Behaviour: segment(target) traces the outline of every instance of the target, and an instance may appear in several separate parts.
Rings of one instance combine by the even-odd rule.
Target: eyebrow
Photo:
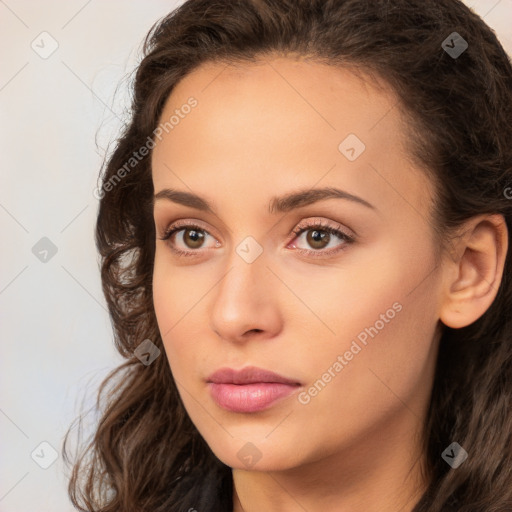
[[[297,191],[278,197],[271,198],[269,205],[269,213],[273,214],[276,213],[286,212],[324,200],[334,198],[347,200],[361,204],[368,208],[376,210],[376,207],[365,200],[357,196],[337,188],[331,187],[307,189]],[[165,199],[186,206],[217,215],[212,206],[207,200],[193,193],[166,188],[154,195],[154,203],[158,200]]]

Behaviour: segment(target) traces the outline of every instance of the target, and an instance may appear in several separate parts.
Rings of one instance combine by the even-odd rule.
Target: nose
[[[267,266],[266,260],[262,255],[250,264],[235,254],[229,269],[217,287],[211,312],[211,328],[222,339],[237,343],[242,343],[256,337],[260,340],[271,338],[277,335],[282,327],[282,319],[278,301],[278,291],[279,281]]]

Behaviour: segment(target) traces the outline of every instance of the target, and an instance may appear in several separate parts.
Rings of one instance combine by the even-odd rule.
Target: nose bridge
[[[234,272],[241,274],[238,279],[249,280],[253,279],[255,274],[260,275],[265,272],[269,272],[265,265],[268,263],[267,253],[264,249],[265,239],[265,231],[261,226],[257,214],[252,217],[248,212],[251,208],[247,199],[243,200],[239,197],[233,211],[228,211],[228,216],[231,215],[237,219],[231,232],[228,252],[226,266],[230,270],[230,274]],[[252,210],[258,210],[258,205],[252,207]]]
[[[250,329],[265,330],[273,329],[274,323],[277,318],[277,305],[274,300],[272,289],[276,289],[271,282],[274,277],[267,267],[268,261],[262,247],[255,239],[251,240],[245,238],[237,245],[233,247],[226,263],[227,271],[218,286],[211,315],[212,328],[225,339],[237,339]]]
[[[219,284],[217,302],[224,300],[233,300],[240,304],[249,304],[252,302],[259,302],[261,298],[268,297],[268,281],[270,272],[267,267],[267,259],[263,252],[262,246],[251,237],[247,237],[235,247],[233,247],[227,261],[227,272],[222,280]]]

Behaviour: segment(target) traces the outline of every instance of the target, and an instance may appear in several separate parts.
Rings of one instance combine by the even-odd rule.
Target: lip
[[[268,408],[278,401],[288,396],[297,390],[301,383],[270,371],[256,367],[251,366],[238,370],[227,368],[221,368],[207,378],[210,394],[219,407],[234,412],[245,413],[261,411]]]

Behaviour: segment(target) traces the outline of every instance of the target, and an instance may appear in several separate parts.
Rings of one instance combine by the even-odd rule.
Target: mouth
[[[211,396],[218,406],[228,411],[242,413],[258,412],[266,409],[295,392],[302,385],[298,381],[290,379],[270,371],[255,367],[246,367],[239,371],[228,368],[223,368],[213,373],[207,380],[208,385]]]

